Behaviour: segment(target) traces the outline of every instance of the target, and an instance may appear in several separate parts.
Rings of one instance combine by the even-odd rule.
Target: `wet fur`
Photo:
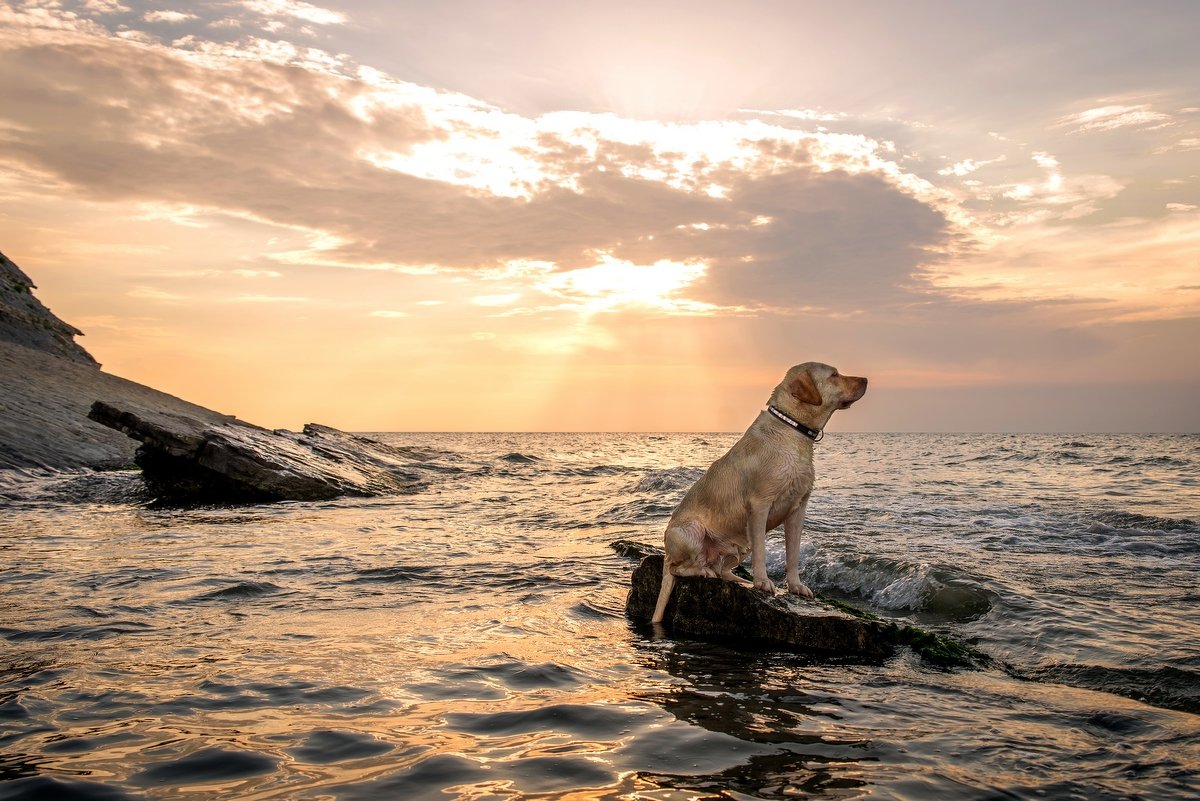
[[[731,581],[772,593],[776,590],[766,571],[766,533],[782,523],[785,533],[786,584],[790,593],[811,598],[813,592],[798,579],[799,544],[807,503],[813,486],[812,441],[764,410],[729,452],[715,461],[688,491],[670,519],[664,536],[665,554],[662,584],[652,622],[661,623],[677,576],[703,576]],[[847,407],[864,395],[868,379],[839,375],[834,367],[812,362],[792,367],[771,396],[770,403],[794,419],[820,431],[835,411]],[[731,572],[750,553],[753,581],[748,583]]]

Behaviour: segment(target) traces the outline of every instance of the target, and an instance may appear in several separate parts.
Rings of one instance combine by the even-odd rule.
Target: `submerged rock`
[[[141,443],[135,457],[147,484],[158,500],[170,503],[212,503],[290,500],[326,500],[346,495],[369,496],[408,492],[420,485],[420,477],[410,466],[421,454],[311,423],[299,433],[267,430],[230,417],[216,422],[182,414],[96,401],[88,415],[92,420],[122,432]]]

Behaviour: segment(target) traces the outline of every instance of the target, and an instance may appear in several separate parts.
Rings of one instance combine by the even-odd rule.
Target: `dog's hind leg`
[[[664,616],[665,612],[675,581],[675,577],[671,570],[670,561],[664,557],[664,566],[659,596],[656,605],[651,621],[652,624],[661,624]]]
[[[742,561],[734,554],[727,554],[722,561],[720,573],[720,578],[740,585],[749,588],[753,587],[752,582],[745,580],[732,572]]]
[[[714,577],[718,574],[706,561],[705,539],[706,533],[702,525],[694,520],[680,525],[670,525],[664,535],[665,546],[663,576],[658,599],[651,623],[661,623],[677,576],[705,576]]]

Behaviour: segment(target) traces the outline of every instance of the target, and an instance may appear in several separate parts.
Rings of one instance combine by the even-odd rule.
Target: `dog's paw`
[[[775,593],[776,588],[773,582],[768,578],[754,579],[753,585],[754,589],[762,591],[771,594]]]
[[[814,593],[807,585],[797,580],[788,582],[788,593],[808,599],[814,599]]]

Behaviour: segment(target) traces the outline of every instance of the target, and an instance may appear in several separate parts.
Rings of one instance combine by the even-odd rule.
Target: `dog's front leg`
[[[812,590],[800,581],[798,570],[800,543],[806,512],[808,497],[806,496],[800,502],[789,514],[785,519],[785,563],[786,569],[785,576],[789,593],[810,599],[814,597]]]
[[[775,590],[775,586],[768,576],[766,568],[766,527],[770,504],[768,502],[751,508],[747,522],[749,538],[752,550],[752,572],[754,588],[773,594]]]

